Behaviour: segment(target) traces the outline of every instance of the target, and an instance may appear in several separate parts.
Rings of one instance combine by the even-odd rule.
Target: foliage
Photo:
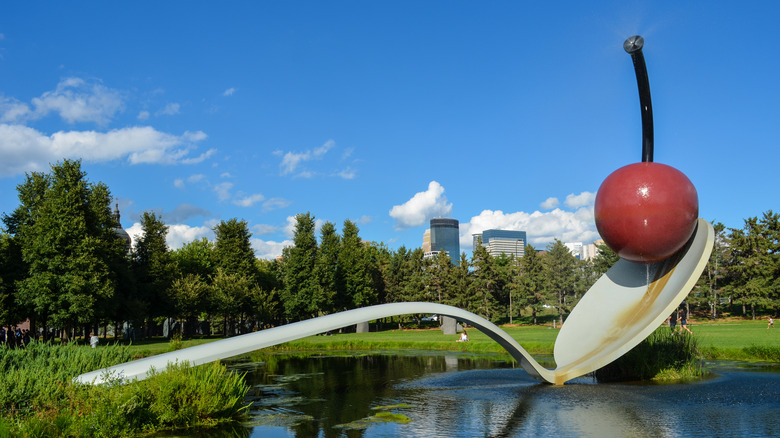
[[[71,383],[72,378],[86,371],[130,360],[127,347],[118,346],[95,349],[72,346],[54,346],[43,344],[32,344],[25,349],[0,349],[0,361],[6,371],[0,375],[0,403],[5,413],[0,419],[0,432],[4,427],[13,436],[89,436],[117,437],[164,429],[178,429],[196,426],[205,427],[243,418],[245,407],[243,400],[248,388],[244,383],[241,375],[229,373],[219,362],[192,368],[182,364],[174,366],[143,381],[122,385],[116,383],[96,386]]]
[[[564,244],[559,239],[555,239],[548,247],[544,260],[545,280],[545,284],[548,294],[556,300],[551,303],[558,309],[559,324],[563,324],[563,315],[569,311],[573,306],[576,299],[576,280],[578,261]]]
[[[627,353],[608,365],[594,372],[594,377],[600,382],[626,381],[643,380],[655,380],[699,377],[706,373],[701,364],[699,358],[701,357],[696,337],[684,334],[676,334],[664,329],[659,329]]]

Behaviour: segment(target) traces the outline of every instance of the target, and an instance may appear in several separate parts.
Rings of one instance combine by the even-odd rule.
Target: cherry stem
[[[653,126],[652,106],[649,83],[645,61],[642,51],[644,40],[641,36],[632,36],[627,39],[623,45],[625,51],[631,55],[636,75],[640,101],[643,134],[642,151],[642,162],[653,162],[654,137]]]

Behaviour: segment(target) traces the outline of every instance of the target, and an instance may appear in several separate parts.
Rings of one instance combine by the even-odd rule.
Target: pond
[[[230,367],[247,373],[247,381],[252,387],[247,399],[253,402],[251,426],[238,434],[253,437],[443,437],[626,436],[645,437],[778,436],[780,432],[780,366],[746,366],[735,363],[709,363],[708,368],[715,373],[709,378],[690,383],[666,384],[596,384],[591,377],[580,377],[559,388],[538,382],[502,356],[489,357],[410,351],[353,355],[252,355],[233,360]]]

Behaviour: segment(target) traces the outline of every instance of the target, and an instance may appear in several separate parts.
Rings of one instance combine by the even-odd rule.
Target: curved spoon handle
[[[230,338],[149,357],[85,373],[75,378],[78,382],[98,384],[117,379],[126,380],[144,380],[151,369],[163,370],[171,363],[187,363],[194,366],[251,352],[260,349],[375,319],[407,314],[426,313],[448,316],[470,324],[497,342],[513,356],[529,374],[538,379],[552,383],[555,382],[553,372],[543,367],[514,339],[490,321],[470,312],[447,305],[423,302],[405,302],[371,306],[337,313]]]

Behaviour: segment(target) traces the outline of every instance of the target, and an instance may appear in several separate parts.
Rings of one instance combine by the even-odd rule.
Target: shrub
[[[699,360],[700,355],[697,343],[693,336],[681,334],[674,334],[666,330],[661,330],[655,332],[627,353],[608,365],[594,372],[594,377],[600,382],[647,380],[674,380],[701,376],[706,373]]]

